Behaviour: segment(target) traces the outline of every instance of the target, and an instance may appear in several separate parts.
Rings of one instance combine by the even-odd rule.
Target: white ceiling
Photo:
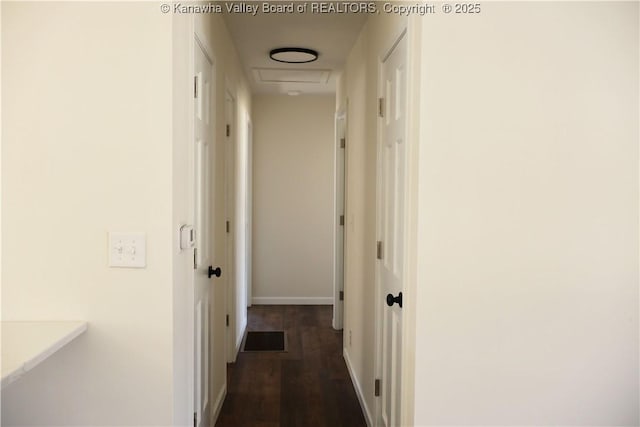
[[[309,10],[305,13],[263,13],[261,9],[263,2],[250,2],[258,7],[258,13],[254,16],[250,13],[233,13],[225,14],[225,20],[254,93],[276,93],[285,94],[291,91],[298,91],[303,94],[335,93],[336,72],[341,70],[350,51],[366,19],[367,14],[339,13],[312,14]],[[319,52],[319,60],[304,64],[286,64],[274,61],[269,58],[269,50],[279,47],[300,47],[313,49]],[[294,2],[295,7],[303,2]],[[292,2],[281,2],[288,5]],[[283,72],[277,70],[293,70]],[[281,82],[273,80],[286,80]]]

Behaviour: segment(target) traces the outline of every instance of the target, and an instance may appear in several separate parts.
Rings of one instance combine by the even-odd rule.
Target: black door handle
[[[402,300],[403,296],[402,292],[399,292],[398,296],[394,297],[392,294],[388,294],[386,298],[386,302],[389,307],[393,306],[395,302],[396,303],[398,304],[401,309],[402,307]]]
[[[221,269],[222,268],[218,267],[215,269],[214,270],[212,266],[209,266],[208,269],[208,277],[210,278],[215,275],[216,277],[220,277],[221,275]]]

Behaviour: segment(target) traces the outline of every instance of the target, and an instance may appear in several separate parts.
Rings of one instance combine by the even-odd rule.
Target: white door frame
[[[418,192],[419,173],[420,167],[419,161],[420,135],[418,125],[422,119],[421,106],[421,100],[418,82],[421,78],[421,32],[424,25],[423,19],[417,15],[413,15],[407,21],[406,27],[407,37],[407,117],[407,145],[406,182],[405,255],[405,277],[404,292],[406,296],[403,305],[404,314],[402,344],[404,349],[402,357],[402,391],[401,418],[403,425],[414,425],[415,403],[415,348],[416,326],[417,287],[417,268],[418,264],[417,253],[418,218],[419,214],[418,205],[419,201]]]
[[[185,390],[186,398],[186,420],[192,420],[192,415],[195,404],[195,367],[193,362],[195,358],[195,312],[193,303],[195,292],[194,288],[193,255],[192,250],[180,250],[189,253],[188,282],[186,293],[186,300],[184,305],[186,318],[186,346],[184,350],[186,354],[187,389]],[[193,101],[193,92],[188,90],[187,114],[188,126],[187,152],[188,162],[187,170],[188,202],[188,221],[193,225],[195,198],[195,183],[193,179],[193,162],[194,152],[193,143],[195,136],[195,107]],[[188,51],[188,72],[186,76],[188,86],[192,87],[195,74],[195,60],[196,38],[194,18],[192,16],[188,21],[187,27]],[[178,244],[181,238],[178,231]],[[175,414],[173,422],[177,421]]]
[[[245,246],[246,252],[245,256],[246,262],[245,270],[246,290],[246,308],[252,306],[252,244],[253,190],[253,124],[250,116],[247,112],[246,119],[246,127],[247,157],[246,161],[247,171],[247,183],[245,204],[246,208],[246,227]]]
[[[236,147],[235,140],[236,100],[231,89],[231,85],[226,80],[224,111],[225,123],[223,128],[225,143],[225,215],[228,226],[226,236],[227,247],[226,312],[229,320],[226,329],[226,353],[227,363],[233,363],[236,357],[235,330],[236,315],[235,310],[236,280],[235,261],[235,235],[234,231],[236,220],[235,202],[236,198]],[[230,126],[230,136],[226,137],[226,126]],[[233,107],[229,110],[229,101]]]
[[[333,222],[334,226],[333,289],[334,293],[333,298],[333,315],[332,324],[334,329],[339,330],[343,329],[344,309],[344,265],[344,261],[346,210],[346,171],[347,163],[346,159],[347,115],[346,107],[339,110],[335,116],[334,170],[334,218]],[[339,298],[342,292],[343,299]]]
[[[246,327],[247,315],[248,282],[249,260],[248,256],[249,248],[249,181],[250,177],[249,164],[249,128],[247,123],[249,119],[248,114],[242,107],[233,105],[237,112],[232,118],[232,127],[238,131],[236,136],[231,132],[235,149],[235,209],[232,223],[234,243],[235,269],[234,304],[232,311],[235,319],[233,332],[234,342],[234,359],[239,352]]]
[[[398,27],[378,58],[378,98],[384,98],[383,73],[384,60],[388,57],[403,36],[407,40],[406,77],[407,107],[406,154],[407,160],[405,178],[405,182],[404,261],[402,268],[404,289],[403,294],[403,327],[401,339],[401,345],[403,349],[401,363],[401,404],[400,411],[401,425],[413,425],[414,395],[415,352],[411,350],[415,341],[415,289],[416,250],[417,178],[417,164],[419,141],[413,126],[420,114],[415,109],[419,104],[412,87],[418,76],[417,63],[418,59],[415,55],[418,37],[414,20],[405,20]],[[377,264],[375,274],[375,302],[374,306],[375,328],[375,346],[374,365],[376,378],[382,378],[382,302],[382,286]],[[378,119],[377,132],[376,197],[376,240],[379,240],[381,209],[381,158],[380,151],[382,144],[382,120]],[[373,423],[376,427],[380,425],[382,405],[381,399],[376,397]]]

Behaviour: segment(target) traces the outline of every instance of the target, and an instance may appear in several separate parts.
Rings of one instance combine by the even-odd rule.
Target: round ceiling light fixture
[[[317,60],[318,56],[318,52],[311,49],[295,47],[286,47],[282,48],[277,48],[270,51],[269,55],[272,60],[285,63],[308,63]]]

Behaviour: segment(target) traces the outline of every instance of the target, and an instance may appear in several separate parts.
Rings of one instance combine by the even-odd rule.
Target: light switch
[[[138,268],[142,268],[146,267],[146,235],[142,233],[109,232],[109,266],[112,267]]]

